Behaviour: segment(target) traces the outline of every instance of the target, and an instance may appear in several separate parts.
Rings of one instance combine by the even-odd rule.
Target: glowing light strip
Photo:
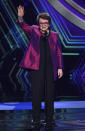
[[[85,30],[85,20],[84,20],[77,16],[66,8],[67,7],[64,7],[62,3],[61,3],[57,0],[58,1],[52,0],[54,1],[48,0],[47,0],[53,7],[55,10],[56,10],[69,21],[83,30]]]
[[[62,53],[62,55],[81,55],[78,53]]]
[[[23,78],[24,76],[23,80],[26,88],[28,85],[26,79],[26,71],[24,69],[23,74]]]
[[[73,41],[71,41],[71,39],[69,39],[67,34],[64,28],[63,28],[62,24],[60,24],[61,27],[60,28],[61,31],[62,31],[62,34],[63,34],[64,39],[66,40],[67,44],[77,44],[77,45],[82,43],[82,44],[85,44],[85,42],[84,42],[81,40],[81,41],[78,41],[75,39],[76,42]],[[58,20],[59,21],[59,20]],[[59,23],[60,23],[60,22]],[[61,29],[62,29],[62,30]],[[85,40],[84,41],[85,41]]]
[[[85,15],[85,9],[80,6],[75,2],[72,0],[68,1],[70,0],[64,0],[68,3],[75,9],[84,15]]]
[[[82,38],[85,38],[85,36],[73,36],[70,32],[68,28],[63,20],[61,16],[58,18],[60,18],[63,23],[63,24],[65,27],[70,37],[74,38],[76,37],[80,38],[78,37]],[[73,40],[76,41],[78,39],[74,40],[76,39]],[[71,40],[72,40],[72,39],[71,38]],[[84,41],[85,41],[85,40],[84,39]]]
[[[28,85],[30,86],[30,83],[28,77],[27,79],[28,72],[25,73],[25,78]]]
[[[16,85],[11,76],[17,64],[18,63],[15,63],[10,72],[9,75],[10,80],[14,87],[16,88]]]
[[[24,84],[22,76],[23,70],[22,68],[19,75],[19,76],[22,87],[24,88]]]
[[[19,76],[20,80],[20,81],[22,85],[23,88],[24,86],[23,78],[22,78],[24,70],[22,68],[19,75],[20,77]]]
[[[34,0],[32,0],[32,2],[38,14],[39,14],[39,11],[35,3],[34,4]],[[28,1],[29,1],[30,0],[28,0]]]
[[[17,16],[17,10],[15,10],[13,3],[9,0],[8,0],[13,10],[14,10],[16,14]],[[16,21],[17,19],[14,14],[14,12],[12,12],[12,13],[14,17]],[[11,8],[10,7],[10,9],[11,9]]]
[[[10,30],[9,25],[8,27],[7,23],[1,13],[0,14],[0,15],[6,26],[8,30]],[[16,44],[17,43],[18,44],[11,31],[10,32],[10,33]]]
[[[84,109],[85,107],[85,101],[62,101],[58,102],[54,101],[54,109],[67,109],[65,108],[70,109],[76,109],[74,108],[79,109],[80,109],[79,111],[79,113],[81,109]],[[12,102],[7,102],[9,103],[0,103],[0,110],[27,110],[25,109],[29,110],[27,109],[31,110],[32,108],[32,102],[17,102],[19,103],[15,102],[16,103]],[[84,125],[85,126],[85,122],[84,124],[85,121],[82,121],[82,124],[80,121],[80,125],[83,125],[83,128],[82,126],[81,131],[85,131],[83,130],[82,129],[85,129]],[[41,109],[44,109],[45,107],[45,102],[41,102]],[[67,120],[66,123],[64,120],[64,124],[67,124]],[[77,125],[79,124],[77,123],[76,123]],[[68,123],[70,123],[69,121]],[[79,127],[78,129],[80,129]],[[76,131],[78,131],[77,129]],[[73,125],[72,126],[73,128]]]
[[[24,85],[24,89],[25,88],[25,84],[26,86],[27,84],[24,78],[25,72],[24,68],[22,72],[22,77]]]
[[[4,36],[10,47],[11,49],[12,47],[12,46],[11,42],[8,38],[1,26],[0,25],[0,30],[1,30]]]
[[[22,89],[23,87],[21,83],[23,81],[20,81],[19,77],[20,71],[21,73],[21,69],[20,67],[16,75],[18,81],[21,86]]]
[[[26,98],[29,91],[28,89],[29,85],[28,87],[29,84],[30,86],[29,81],[26,76],[27,76],[28,72],[25,72],[24,76],[25,78],[25,86],[26,84],[25,88],[25,92],[24,99]]]

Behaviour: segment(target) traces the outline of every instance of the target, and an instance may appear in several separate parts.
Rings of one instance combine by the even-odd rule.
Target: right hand
[[[24,6],[19,5],[17,8],[18,12],[18,17],[23,17],[24,15]]]

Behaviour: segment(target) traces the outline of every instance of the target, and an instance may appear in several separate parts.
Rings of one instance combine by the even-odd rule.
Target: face
[[[43,33],[47,31],[50,25],[49,26],[49,21],[45,19],[41,18],[40,17],[39,22],[40,31]]]

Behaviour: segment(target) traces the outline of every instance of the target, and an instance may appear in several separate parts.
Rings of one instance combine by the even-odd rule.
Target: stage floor
[[[54,131],[85,131],[85,101],[64,101],[60,102],[54,102],[54,119],[56,124],[53,130]],[[0,131],[24,131],[26,128],[29,131],[30,125],[30,123],[32,119],[32,103],[30,102],[10,102],[12,103],[7,102],[5,103],[0,103]],[[42,103],[41,118],[41,123],[44,119],[44,103]],[[45,131],[45,129],[43,126],[40,131]]]

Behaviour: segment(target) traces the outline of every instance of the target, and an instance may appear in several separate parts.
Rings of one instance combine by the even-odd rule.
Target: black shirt
[[[46,71],[48,69],[52,69],[52,63],[51,59],[50,48],[48,42],[48,36],[46,35],[42,35],[40,39],[40,67],[38,67],[44,71]]]

